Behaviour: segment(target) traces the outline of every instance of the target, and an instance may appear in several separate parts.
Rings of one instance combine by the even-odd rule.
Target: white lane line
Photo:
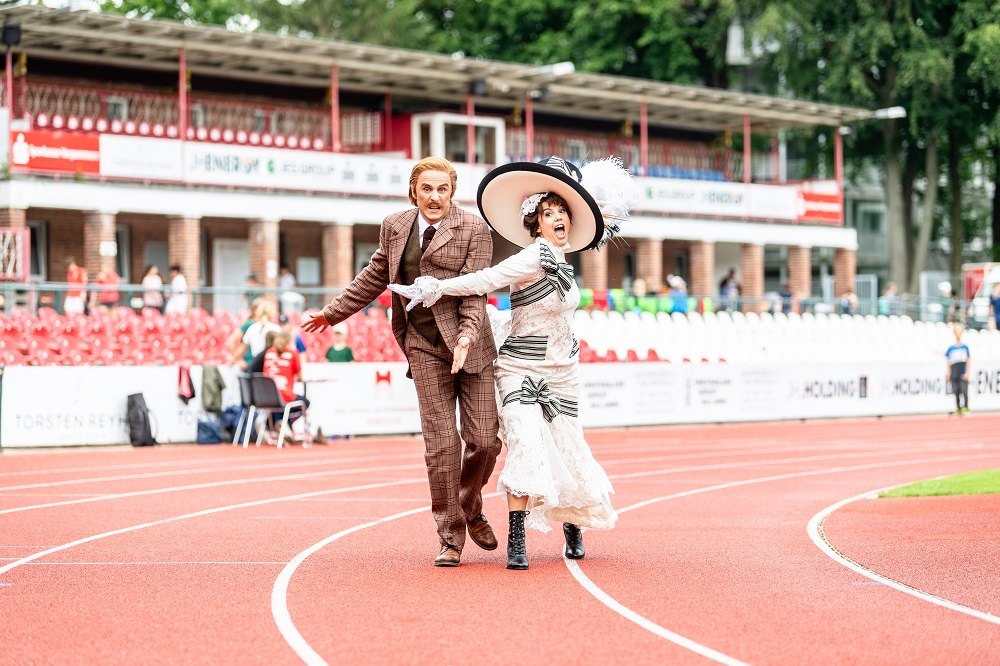
[[[1000,625],[1000,617],[987,612],[972,608],[924,591],[876,572],[861,564],[840,552],[827,539],[824,530],[824,522],[828,516],[847,505],[860,500],[886,491],[899,486],[891,486],[886,488],[866,492],[837,502],[817,513],[810,520],[807,526],[807,532],[810,538],[817,547],[836,562],[872,580],[924,601],[994,624]]]
[[[176,486],[103,495],[79,499],[16,507],[0,510],[0,515],[15,513],[30,510],[65,506],[141,496],[154,495],[228,486],[279,481],[313,479],[319,479],[328,477],[361,473],[411,470],[416,469],[427,469],[421,464],[375,467],[341,470],[329,470],[320,472],[284,475],[269,477],[255,477],[180,486]]]
[[[109,566],[115,565],[128,566],[173,566],[178,565],[183,566],[194,565],[254,565],[281,566],[285,565],[286,561],[46,561],[42,562],[29,562],[24,566],[52,566],[73,565],[88,566],[92,565]],[[12,558],[0,558],[1,559],[14,559]]]
[[[776,481],[846,472],[897,466],[996,457],[996,453],[974,455],[952,456],[927,459],[874,463],[789,473],[730,482],[690,490],[650,499],[619,509],[619,514],[649,506],[656,503],[732,488]],[[662,637],[683,647],[688,647],[687,642],[699,644],[681,636],[684,642],[674,641],[674,637],[680,636],[654,623],[611,598],[577,566],[577,571],[572,574],[593,596],[619,614],[647,629],[651,626],[659,627],[663,633],[656,632]],[[705,646],[701,646],[704,650],[731,660],[736,660]],[[697,652],[713,660],[715,658],[705,653]],[[568,565],[573,561],[563,558]],[[629,613],[622,613],[623,608]]]
[[[283,568],[274,583],[271,597],[272,615],[279,631],[292,650],[308,665],[326,665],[326,661],[317,653],[299,632],[291,618],[287,603],[287,592],[289,583],[297,568],[312,554],[344,536],[372,527],[430,510],[431,506],[423,506],[368,522],[336,533],[300,552]]]
[[[123,475],[99,477],[92,477],[35,483],[12,486],[0,486],[0,491],[21,490],[104,482],[156,478],[170,476],[204,474],[218,472],[271,471],[278,469],[301,467],[313,467],[323,464],[337,464],[378,461],[401,457],[412,457],[412,453],[400,453],[396,454],[337,459],[302,459],[286,462],[273,462],[266,464],[250,465],[244,464],[210,468],[169,470]]]
[[[94,541],[147,528],[238,509],[259,506],[279,502],[340,493],[354,492],[372,489],[419,483],[426,483],[426,477],[416,478],[323,490],[252,501],[212,508],[152,521],[89,536],[43,550],[17,560],[0,568],[0,576],[17,567],[48,555]]]
[[[280,574],[272,589],[272,613],[279,631],[296,654],[307,664],[327,664],[303,637],[292,620],[287,605],[287,591],[288,583],[296,570],[309,556],[344,536],[400,518],[427,510],[431,507],[422,507],[373,521],[332,535],[296,555]],[[875,463],[857,466],[800,472],[725,483],[687,491],[644,501],[617,511],[621,513],[657,502],[750,484],[846,471],[927,462],[924,460],[899,462]],[[974,456],[954,456],[930,459],[930,461],[948,461],[993,456],[993,453]],[[707,653],[717,654],[736,663],[741,663],[706,646],[700,646]],[[842,458],[846,455],[857,458],[857,454],[842,454],[838,456],[814,456],[809,459]],[[660,626],[660,636],[666,638],[678,635]],[[611,475],[612,479],[649,475],[643,474]],[[649,625],[659,626],[644,618],[640,626],[649,630]],[[630,610],[627,619],[634,620],[643,616]],[[601,588],[592,583],[588,589],[592,595]],[[793,462],[800,459],[778,459],[782,462]],[[483,498],[496,497],[500,493],[490,493]],[[587,577],[579,569],[577,579]],[[618,604],[613,610],[626,609],[624,605]],[[672,470],[657,470],[662,474],[672,473]],[[885,452],[870,455],[889,455],[894,452]],[[717,465],[702,466],[708,469],[716,469]],[[687,471],[703,469],[701,467],[691,467]],[[739,462],[725,466],[739,466]],[[611,599],[609,595],[603,594],[604,598]],[[947,450],[955,450],[949,446]]]
[[[621,604],[611,597],[595,584],[582,572],[577,561],[568,559],[564,557],[564,561],[571,574],[584,589],[606,606],[615,612],[646,630],[683,648],[696,653],[718,663],[734,666],[740,666],[746,663],[673,632],[660,626]]]

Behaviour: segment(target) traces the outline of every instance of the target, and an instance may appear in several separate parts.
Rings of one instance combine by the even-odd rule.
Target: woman
[[[478,201],[485,220],[503,237],[525,249],[494,267],[442,281],[429,276],[419,277],[411,287],[389,286],[410,300],[407,310],[419,303],[430,306],[441,297],[488,293],[508,285],[511,289],[511,317],[509,334],[500,346],[495,372],[500,408],[501,436],[509,451],[498,481],[499,490],[506,493],[509,512],[508,569],[528,569],[524,526],[549,531],[548,521],[563,522],[566,558],[579,559],[585,556],[581,528],[610,529],[617,517],[609,499],[613,489],[607,475],[593,457],[577,417],[579,342],[573,333],[574,314],[580,297],[571,265],[565,262],[566,252],[600,247],[619,231],[610,214],[607,224],[594,196],[581,184],[613,193],[620,218],[637,196],[634,184],[617,160],[601,160],[581,170],[559,158],[550,158],[542,164],[518,163],[503,165],[488,173],[480,187]]]
[[[143,307],[155,309],[162,313],[164,308],[164,299],[162,291],[163,285],[157,265],[153,264],[146,267],[145,273],[141,283],[143,290]]]

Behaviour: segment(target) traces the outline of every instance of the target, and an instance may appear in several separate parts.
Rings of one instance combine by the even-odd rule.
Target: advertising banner
[[[844,214],[837,192],[815,191],[810,187],[793,184],[785,185],[773,185],[650,178],[637,178],[643,193],[643,199],[637,207],[637,211],[684,215],[695,215],[719,217],[821,222],[842,224]]]
[[[99,174],[100,161],[99,140],[97,135],[71,132],[42,130],[13,131],[11,149],[11,168],[27,170],[93,175]]]
[[[14,132],[11,150],[13,168],[167,182],[295,191],[400,196],[407,191],[413,160],[377,155],[340,153],[121,135],[32,130]],[[843,210],[835,183],[826,181],[784,185],[752,184],[660,178],[636,178],[643,196],[635,211],[739,219],[762,219],[843,224]],[[478,185],[489,169],[484,165],[454,164],[458,174],[457,200],[475,201]]]
[[[161,140],[138,137],[107,134],[101,134],[100,139],[100,174],[106,177],[137,178],[168,182],[179,182],[183,180],[183,143],[176,140]]]
[[[804,363],[792,365],[677,364],[663,363],[581,364],[580,420],[584,428],[928,414],[946,415],[956,408],[942,363]],[[162,443],[195,441],[198,418],[205,418],[199,395],[185,403],[178,396],[178,367],[125,367],[11,366],[4,370],[0,395],[0,445],[6,448],[48,446],[128,444],[125,412],[127,395],[142,392],[153,415],[155,438]],[[321,427],[325,435],[385,435],[421,432],[417,399],[413,382],[405,377],[406,363],[305,364],[303,390],[311,402],[309,417],[312,428]],[[1000,361],[975,363],[968,390],[971,412],[1000,411]],[[222,405],[240,404],[234,368],[222,368],[227,386]],[[191,367],[192,384],[201,387],[201,367]]]

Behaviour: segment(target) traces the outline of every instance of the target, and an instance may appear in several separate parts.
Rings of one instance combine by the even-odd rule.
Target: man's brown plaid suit
[[[418,396],[432,504],[441,544],[463,550],[466,534],[466,520],[477,518],[482,510],[482,489],[492,472],[500,449],[492,360],[497,356],[485,310],[486,296],[444,297],[431,307],[440,336],[433,345],[410,326],[402,297],[392,294],[392,331],[407,359]],[[418,209],[412,209],[388,216],[381,225],[379,247],[364,270],[322,312],[332,326],[365,307],[382,294],[390,282],[398,283],[404,250],[413,226],[417,224]],[[441,279],[473,272],[489,266],[492,258],[492,240],[486,223],[478,216],[462,210],[452,203],[446,216],[438,223],[438,230],[419,260],[420,273]],[[472,341],[463,370],[452,376],[453,351],[462,335]],[[456,400],[460,414],[461,438],[456,421]]]

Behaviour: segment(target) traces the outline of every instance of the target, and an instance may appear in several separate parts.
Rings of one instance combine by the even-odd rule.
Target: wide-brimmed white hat
[[[492,229],[508,241],[524,248],[535,241],[523,225],[522,204],[527,197],[540,193],[556,193],[567,202],[571,218],[568,251],[579,251],[598,246],[604,237],[605,229],[604,219],[597,201],[583,186],[581,169],[559,157],[550,157],[539,162],[515,162],[496,167],[485,176],[478,189],[477,202],[482,215]]]

